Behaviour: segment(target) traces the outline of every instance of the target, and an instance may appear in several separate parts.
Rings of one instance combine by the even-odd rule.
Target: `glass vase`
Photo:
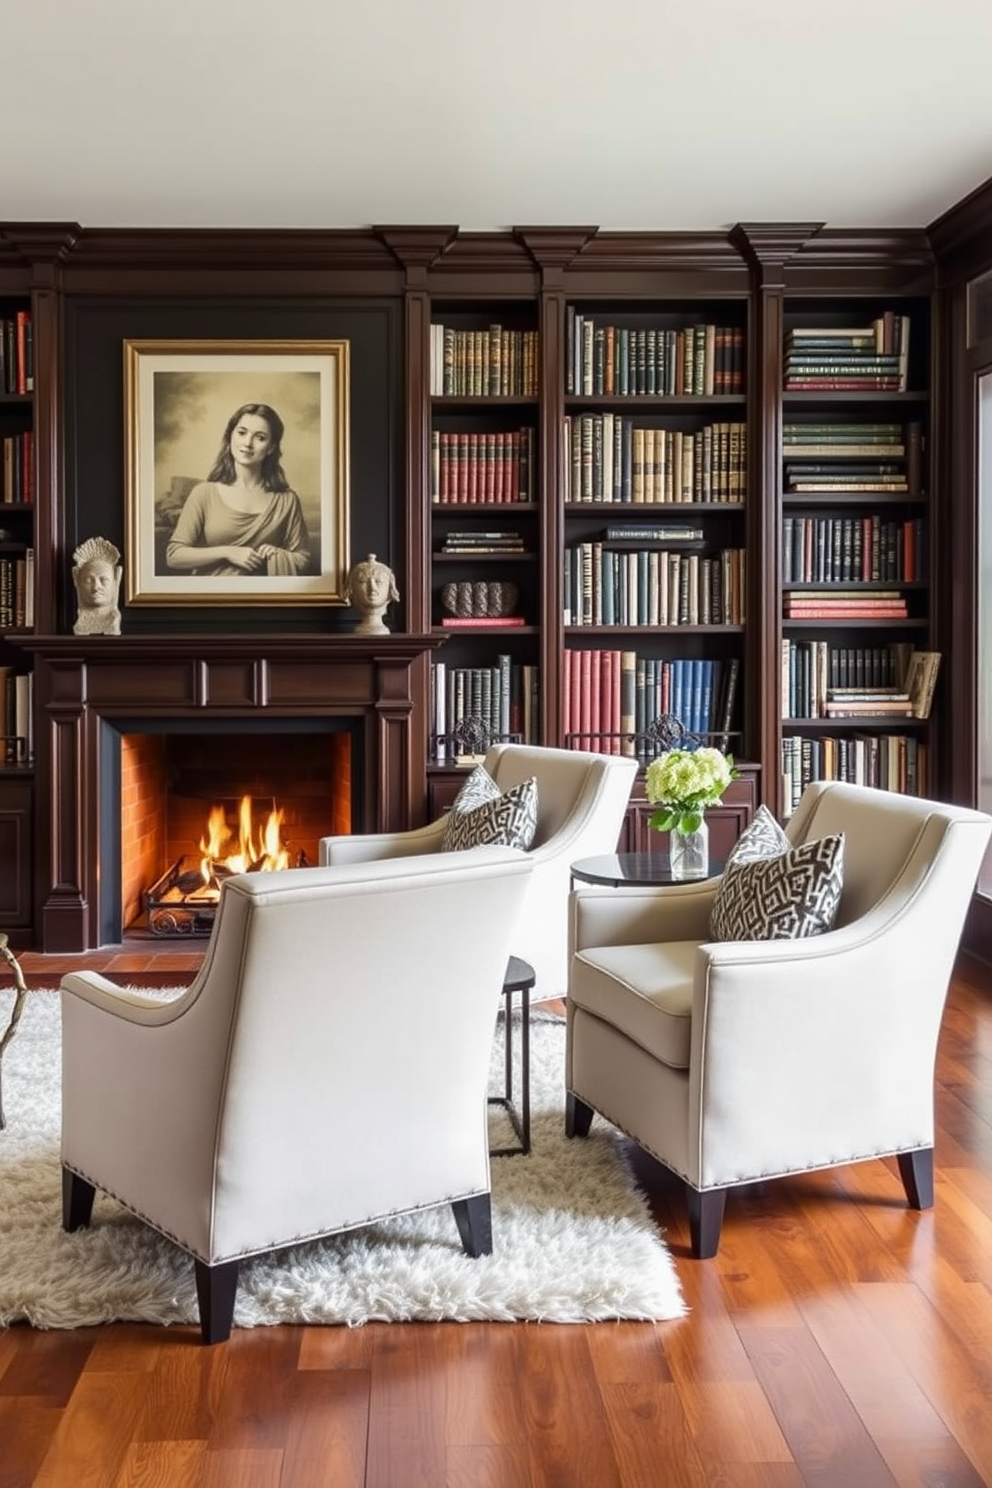
[[[697,829],[688,832],[674,829],[670,832],[670,867],[673,880],[701,879],[708,876],[709,866],[709,837],[708,824],[704,818]]]

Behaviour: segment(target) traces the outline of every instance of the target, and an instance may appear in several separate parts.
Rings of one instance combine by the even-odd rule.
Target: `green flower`
[[[646,795],[649,802],[662,808],[648,817],[649,825],[657,830],[687,833],[697,830],[701,824],[707,807],[719,803],[725,790],[738,775],[731,758],[713,747],[703,747],[696,750],[672,749],[651,761],[646,770]]]

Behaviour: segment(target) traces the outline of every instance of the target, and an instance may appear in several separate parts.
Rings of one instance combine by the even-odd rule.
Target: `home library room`
[[[814,226],[781,229],[782,257],[763,252],[777,228],[682,236],[549,228],[487,234],[388,229],[334,236],[326,266],[299,280],[293,264],[313,264],[312,238],[286,234],[271,268],[252,272],[272,328],[380,303],[405,334],[381,338],[375,377],[362,372],[362,438],[382,448],[370,391],[390,383],[404,406],[378,480],[353,487],[354,540],[389,558],[404,601],[392,627],[433,638],[417,702],[426,769],[411,780],[410,824],[443,810],[464,776],[458,719],[483,715],[490,732],[549,745],[617,749],[648,760],[658,747],[650,726],[666,711],[730,750],[743,772],[726,799],[728,835],[737,832],[759,799],[785,818],[794,800],[793,750],[803,778],[886,769],[886,784],[941,792],[942,687],[938,681],[929,718],[906,710],[903,662],[940,656],[948,619],[932,604],[942,538],[929,519],[938,467],[931,372],[940,301],[925,233],[830,233]],[[136,236],[137,263],[125,285],[116,276],[121,245],[81,231],[61,260],[52,301],[108,367],[138,313],[206,315],[215,335],[253,312],[251,294],[229,280],[241,234],[172,244],[194,281],[170,267],[166,251]],[[40,433],[55,478],[45,492],[46,632],[67,634],[73,618],[69,555],[94,529],[123,540],[114,388],[100,394],[99,420],[80,419],[79,362],[45,369],[42,401],[20,394],[4,403],[4,419]],[[888,315],[889,334],[908,325],[908,339],[894,350],[845,347],[895,359],[896,386],[798,386],[802,353],[839,353],[840,346],[805,346],[795,331],[866,334]],[[254,625],[249,615],[131,612],[124,610],[124,634]],[[332,607],[325,615],[258,614],[258,630],[349,631],[354,617]],[[664,846],[646,826],[646,803],[635,793],[625,847]],[[255,234],[243,234],[244,265],[257,262]],[[55,416],[66,404],[70,422],[66,452]],[[19,670],[30,671],[29,651],[11,648]],[[39,529],[25,510],[19,543]],[[30,307],[31,295],[8,294],[4,305]],[[38,793],[53,799],[50,760]],[[889,694],[874,699],[849,694],[866,686]],[[787,655],[792,692],[782,690]],[[884,360],[870,375],[893,376]]]

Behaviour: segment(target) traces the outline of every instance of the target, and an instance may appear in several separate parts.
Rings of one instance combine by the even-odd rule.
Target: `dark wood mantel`
[[[431,634],[234,636],[172,635],[153,636],[35,636],[19,642],[36,660],[38,827],[49,843],[47,882],[40,884],[42,950],[60,952],[93,949],[100,943],[101,724],[118,720],[201,719],[205,732],[218,720],[286,719],[345,717],[365,720],[363,826],[368,830],[396,830],[421,821],[425,810],[427,657],[446,637]]]

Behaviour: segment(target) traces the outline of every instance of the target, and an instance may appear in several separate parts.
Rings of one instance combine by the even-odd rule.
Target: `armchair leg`
[[[195,1274],[202,1340],[206,1345],[228,1341],[231,1334],[240,1263],[236,1260],[211,1266],[196,1259],[195,1264]]]
[[[493,1253],[491,1199],[489,1192],[453,1202],[452,1208],[462,1244],[466,1254],[473,1258]]]
[[[70,1233],[89,1225],[95,1196],[95,1187],[68,1168],[62,1167],[62,1195],[63,1229]]]
[[[701,1192],[686,1184],[692,1255],[697,1259],[708,1259],[714,1257],[718,1250],[725,1205],[726,1189],[714,1189]]]
[[[926,1148],[897,1154],[898,1168],[909,1206],[916,1210],[928,1209],[934,1205],[934,1190],[933,1148]]]
[[[593,1108],[572,1093],[567,1091],[566,1098],[565,1131],[567,1137],[586,1137],[589,1133],[594,1112]]]

